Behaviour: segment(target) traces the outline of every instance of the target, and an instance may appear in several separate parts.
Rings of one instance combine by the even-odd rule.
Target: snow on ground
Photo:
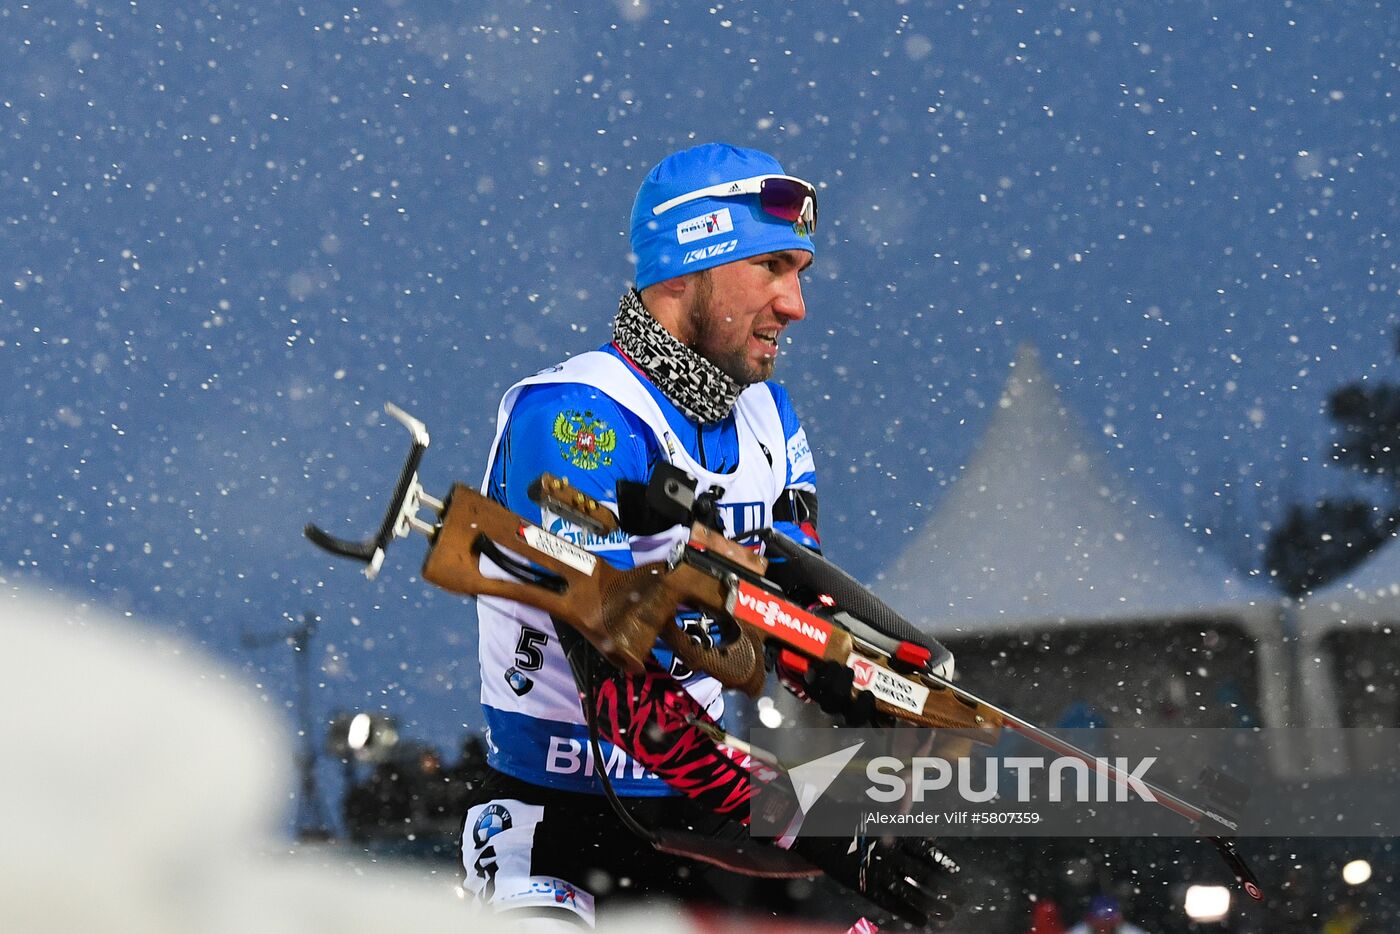
[[[0,594],[6,649],[0,656],[0,678],[11,701],[2,738],[5,768],[0,769],[0,930],[25,934],[70,934],[75,931],[144,934],[227,934],[249,930],[267,934],[346,934],[406,930],[419,934],[516,929],[480,918],[457,890],[457,879],[365,861],[331,847],[295,848],[282,835],[293,789],[291,735],[273,720],[251,686],[202,655],[152,630],[93,608],[12,587]],[[663,911],[616,926],[655,932],[694,930],[694,926]]]

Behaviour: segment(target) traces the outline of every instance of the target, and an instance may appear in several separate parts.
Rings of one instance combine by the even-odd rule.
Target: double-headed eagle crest
[[[613,462],[609,454],[616,448],[616,432],[590,412],[565,411],[558,414],[553,425],[553,436],[560,446],[561,456],[574,466],[584,470],[591,470],[601,466],[609,466]]]

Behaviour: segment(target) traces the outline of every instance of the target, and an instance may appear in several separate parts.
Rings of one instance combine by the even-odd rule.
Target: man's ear
[[[694,289],[698,274],[691,273],[652,284],[641,291],[642,303],[652,317],[676,338],[683,341],[687,339],[684,321],[684,313],[688,303],[688,293]]]
[[[657,288],[664,294],[674,298],[680,297],[690,288],[697,274],[691,273],[671,278],[654,284],[653,288]]]
[[[696,274],[687,274],[658,282],[648,286],[640,291],[643,304],[651,314],[664,324],[668,323],[671,311],[679,306],[687,293],[693,286]]]

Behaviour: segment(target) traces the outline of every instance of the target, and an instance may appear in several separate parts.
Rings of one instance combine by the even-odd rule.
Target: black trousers
[[[477,786],[463,825],[462,850],[467,890],[490,907],[503,912],[567,916],[591,926],[596,905],[657,898],[688,902],[718,900],[718,892],[735,893],[745,891],[753,879],[659,852],[627,829],[604,796],[560,791],[534,785],[490,769],[485,779]],[[622,799],[625,807],[643,827],[690,830],[711,835],[736,834],[737,827],[679,797]]]

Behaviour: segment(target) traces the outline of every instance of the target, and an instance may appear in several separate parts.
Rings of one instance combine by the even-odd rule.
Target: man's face
[[[697,273],[684,316],[685,343],[743,386],[769,379],[774,371],[780,338],[787,325],[805,318],[800,276],[811,263],[812,254],[799,250],[787,250],[746,258]]]

